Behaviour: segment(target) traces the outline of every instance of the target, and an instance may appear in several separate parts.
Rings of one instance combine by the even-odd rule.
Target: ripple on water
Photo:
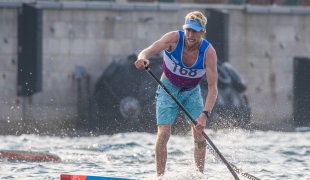
[[[0,162],[0,179],[21,179],[25,180],[48,179],[52,179],[59,180],[59,175],[67,173],[95,175],[100,176],[109,176],[126,177],[140,179],[156,179],[154,152],[154,146],[156,135],[147,133],[120,133],[120,134],[89,137],[65,137],[43,136],[28,135],[16,136],[0,136],[0,149],[17,150],[32,150],[48,151],[59,156],[63,161],[59,163],[54,163],[46,162],[40,163],[18,162],[13,163],[2,160]],[[251,132],[244,130],[221,130],[214,132],[210,130],[206,130],[206,132],[216,146],[227,160],[243,170],[262,179],[279,179],[283,180],[300,179],[309,179],[310,175],[309,171],[310,163],[310,132],[294,132],[288,133],[284,132],[260,131],[255,131]],[[205,174],[203,175],[195,170],[193,159],[193,138],[188,134],[184,136],[171,136],[168,146],[168,151],[167,172],[163,179],[169,180],[172,179],[206,179],[210,180],[217,179],[232,179],[231,175],[224,164],[207,151],[205,169]]]

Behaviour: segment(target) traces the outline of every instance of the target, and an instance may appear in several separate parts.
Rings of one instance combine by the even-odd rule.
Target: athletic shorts
[[[192,117],[196,120],[202,112],[204,107],[199,84],[193,88],[186,89],[175,86],[166,78],[162,78],[161,81],[175,98],[182,104]],[[177,104],[160,85],[158,88],[156,94],[156,111],[157,125],[161,125],[165,124],[172,125],[176,118],[178,111],[180,110],[190,124],[192,122]]]

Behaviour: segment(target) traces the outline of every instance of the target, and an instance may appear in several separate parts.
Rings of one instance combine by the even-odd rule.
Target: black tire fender
[[[110,79],[114,74],[119,67],[120,65],[120,60],[118,59],[114,59],[111,63],[105,70],[102,76],[103,76],[104,79]]]
[[[228,86],[232,83],[232,80],[226,69],[221,65],[218,64],[217,66],[218,76],[218,87],[224,88]]]
[[[244,92],[247,88],[246,81],[242,77],[237,71],[230,63],[226,62],[225,61],[222,65],[228,73],[232,80],[232,85],[239,93]]]

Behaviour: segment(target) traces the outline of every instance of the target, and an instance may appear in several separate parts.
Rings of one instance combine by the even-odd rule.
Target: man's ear
[[[204,33],[206,33],[206,29],[204,27],[201,31]]]

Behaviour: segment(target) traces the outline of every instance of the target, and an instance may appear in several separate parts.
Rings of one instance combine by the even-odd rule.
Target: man
[[[204,129],[206,125],[206,121],[210,114],[216,100],[218,91],[217,88],[217,61],[216,52],[209,42],[202,38],[206,31],[207,18],[200,12],[195,11],[186,15],[183,27],[183,31],[176,31],[168,32],[150,46],[140,52],[135,63],[136,68],[144,68],[150,64],[149,58],[158,53],[164,50],[163,72],[161,79],[163,83],[169,90],[188,111],[195,120],[196,118],[197,126],[192,125],[192,133],[195,142],[194,155],[195,163],[199,171],[203,174],[206,150],[206,143],[205,139],[201,133]],[[178,110],[178,106],[164,90],[159,85],[156,95],[156,114],[158,130],[155,148],[155,153],[157,176],[164,175],[167,158],[167,145],[170,135],[171,126],[175,120]],[[203,105],[199,83],[205,72],[208,84],[208,93],[205,105]],[[186,119],[191,122],[187,116]]]

